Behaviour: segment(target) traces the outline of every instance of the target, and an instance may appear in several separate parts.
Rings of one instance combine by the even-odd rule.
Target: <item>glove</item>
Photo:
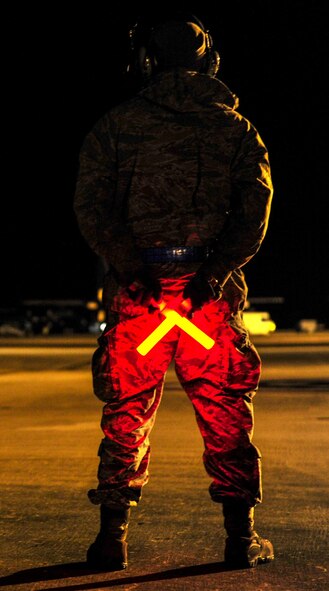
[[[192,310],[196,310],[201,309],[203,305],[211,301],[217,301],[221,298],[223,290],[218,281],[213,277],[206,279],[202,274],[196,274],[187,284],[184,289],[183,294],[183,299],[190,299],[192,306]]]
[[[147,267],[143,267],[135,272],[132,277],[127,288],[127,291],[131,299],[135,301],[138,304],[145,306],[150,306],[153,299],[157,302],[161,300],[162,288],[159,279],[155,277],[151,270]]]

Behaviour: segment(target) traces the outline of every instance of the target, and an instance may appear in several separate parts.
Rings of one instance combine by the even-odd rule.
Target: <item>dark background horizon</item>
[[[2,231],[3,279],[0,306],[13,306],[30,299],[94,299],[99,282],[99,262],[79,233],[72,207],[79,151],[83,138],[100,116],[127,96],[122,74],[127,62],[129,28],[144,11],[143,3],[133,7],[112,3],[107,8],[98,4],[73,10],[68,14],[64,6],[46,6],[34,11],[24,6],[8,17],[10,67],[6,94],[9,100],[4,122],[9,129],[9,138],[6,142],[5,175],[9,178],[3,199],[5,214]],[[231,3],[192,5],[191,9],[209,29],[221,57],[221,66],[218,77],[240,98],[239,112],[256,126],[269,151],[274,187],[274,198],[268,232],[261,249],[245,268],[250,297],[284,297],[286,322],[292,325],[301,317],[312,317],[329,326],[328,231],[328,151],[327,146],[328,124],[327,87],[328,79],[328,22],[326,2],[258,0]]]

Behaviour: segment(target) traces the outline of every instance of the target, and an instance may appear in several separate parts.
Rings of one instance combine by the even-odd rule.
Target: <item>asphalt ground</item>
[[[274,542],[275,562],[249,570],[227,571],[223,562],[225,535],[220,505],[212,503],[208,494],[209,479],[202,465],[202,444],[191,405],[178,383],[172,367],[168,372],[164,394],[151,439],[152,451],[149,482],[138,507],[133,511],[129,532],[129,565],[126,571],[110,573],[88,572],[85,563],[85,550],[98,532],[98,509],[88,502],[85,492],[96,484],[97,449],[102,435],[99,426],[102,404],[91,394],[90,357],[95,345],[95,336],[56,338],[27,341],[2,339],[0,344],[1,426],[0,440],[1,488],[0,587],[33,591],[56,589],[92,591],[116,588],[126,591],[134,590],[285,591],[323,591],[328,589],[328,542],[329,344],[328,333],[307,335],[287,333],[253,338],[263,359],[263,379],[255,400],[255,443],[262,450],[264,501],[256,510],[256,529]]]

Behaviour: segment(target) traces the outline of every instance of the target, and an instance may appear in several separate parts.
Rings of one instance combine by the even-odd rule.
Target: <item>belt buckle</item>
[[[186,247],[180,247],[178,248],[174,248],[170,249],[171,254],[176,258],[179,260],[182,257],[186,256],[187,252],[187,251]]]

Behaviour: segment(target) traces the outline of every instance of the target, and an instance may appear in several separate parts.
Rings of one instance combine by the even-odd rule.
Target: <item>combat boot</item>
[[[128,564],[128,552],[127,554],[128,545],[126,541],[130,514],[130,508],[126,509],[122,507],[109,507],[101,504],[100,511],[100,531],[96,538],[87,551],[87,563],[90,567],[109,571],[122,570],[126,568]]]
[[[268,540],[260,537],[254,529],[254,508],[246,505],[245,503],[236,501],[223,502],[224,526],[228,535],[225,546],[224,558],[227,565],[231,568],[251,568],[256,566],[260,563],[265,563],[274,560],[274,551],[272,543]]]

